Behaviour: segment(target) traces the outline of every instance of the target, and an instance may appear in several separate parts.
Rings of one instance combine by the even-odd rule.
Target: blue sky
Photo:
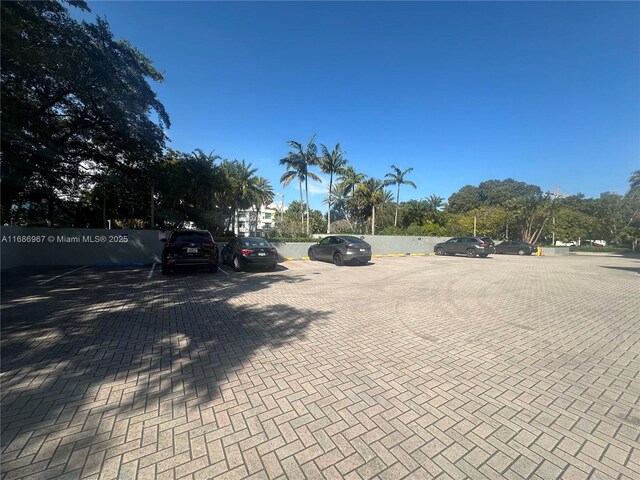
[[[193,2],[88,2],[93,14],[106,17],[115,36],[126,39],[151,58],[166,80],[154,87],[172,119],[169,147],[188,152],[196,148],[252,163],[272,184],[276,192],[285,194],[287,203],[299,197],[297,187],[284,188],[278,183],[283,170],[277,161],[288,153],[287,139],[306,143],[312,134],[329,148],[339,141],[355,170],[382,179],[392,163],[403,169],[414,167],[409,177],[419,188],[402,187],[401,200],[439,195],[445,199],[465,185],[477,185],[484,180],[512,178],[552,190],[557,183],[561,192],[596,197],[604,191],[627,192],[630,173],[640,168],[640,2],[371,2],[289,2],[261,3]],[[318,209],[327,183],[311,187],[311,205]]]

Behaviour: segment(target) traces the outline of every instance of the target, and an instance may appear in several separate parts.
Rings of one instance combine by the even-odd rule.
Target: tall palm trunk
[[[306,204],[306,217],[307,215],[306,222],[306,235],[309,236],[309,206],[308,185],[308,181],[306,176],[305,178],[305,184]]]
[[[332,174],[331,172],[330,177],[328,204],[327,225],[327,234],[331,234],[331,216],[332,194],[332,186],[333,172]]]
[[[302,185],[302,181],[300,179],[299,182],[300,199],[301,217],[301,226],[304,230],[304,211],[302,207],[303,205]]]
[[[397,227],[398,212],[399,206],[399,197],[400,185],[398,182],[397,190],[396,203],[395,218],[394,223],[394,227]]]

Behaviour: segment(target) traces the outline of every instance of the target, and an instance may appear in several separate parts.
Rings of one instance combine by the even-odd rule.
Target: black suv
[[[435,255],[445,255],[464,254],[470,257],[480,256],[481,257],[486,257],[490,254],[495,253],[495,244],[489,237],[454,237],[445,242],[436,244],[434,248]]]
[[[168,239],[160,239],[165,243],[162,255],[162,275],[169,274],[174,267],[190,266],[199,267],[207,267],[212,274],[218,271],[218,248],[210,232],[205,230],[174,230]]]

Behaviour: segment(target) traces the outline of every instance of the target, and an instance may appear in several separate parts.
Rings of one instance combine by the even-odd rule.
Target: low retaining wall
[[[124,230],[22,227],[6,227],[0,227],[1,270],[18,266],[35,266],[39,265],[60,266],[141,263],[148,264],[159,262],[163,244],[158,239],[164,234],[156,230]]]
[[[394,254],[401,255],[417,255],[421,254],[425,255],[433,253],[435,244],[445,241],[451,237],[420,237],[398,236],[377,236],[365,235],[363,236],[357,236],[371,245],[373,255],[390,255]],[[292,259],[301,259],[307,257],[309,246],[317,242],[272,242],[282,257]]]
[[[570,251],[570,247],[542,247],[544,257],[545,256],[560,256],[573,254]]]

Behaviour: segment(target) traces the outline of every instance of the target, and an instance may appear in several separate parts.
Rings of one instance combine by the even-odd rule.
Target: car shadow
[[[609,269],[626,271],[633,272],[640,274],[640,267],[627,267],[613,266],[603,265],[602,268],[606,268]]]

